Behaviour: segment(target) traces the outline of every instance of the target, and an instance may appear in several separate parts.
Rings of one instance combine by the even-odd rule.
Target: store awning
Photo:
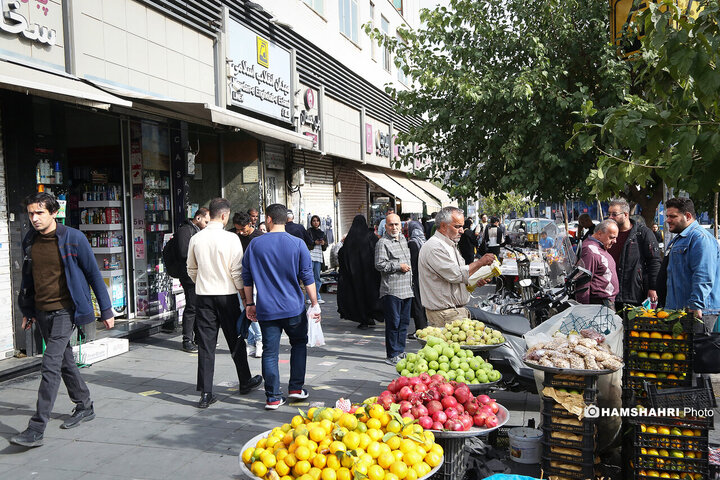
[[[369,180],[401,201],[402,207],[402,213],[423,213],[423,202],[418,198],[403,187],[398,183],[383,173],[365,168],[356,168],[358,172]]]
[[[56,74],[30,67],[4,61],[0,63],[0,87],[19,92],[107,110],[112,105],[130,107],[132,103],[86,83],[74,77],[61,73]]]
[[[388,176],[400,184],[404,188],[424,202],[427,210],[427,214],[431,214],[437,212],[442,208],[441,203],[431,195],[415,184],[407,177],[401,173],[387,173]]]
[[[452,206],[457,207],[457,202],[450,198],[448,194],[440,188],[429,182],[424,180],[412,179],[411,181],[430,194],[440,200],[442,207]]]
[[[101,87],[119,95],[133,99],[133,107],[157,115],[163,115],[187,121],[205,124],[211,123],[223,125],[240,129],[264,140],[277,140],[297,145],[303,148],[312,149],[314,144],[311,138],[296,132],[255,118],[206,103],[177,101],[177,100],[153,97],[146,94],[103,83],[95,82]]]

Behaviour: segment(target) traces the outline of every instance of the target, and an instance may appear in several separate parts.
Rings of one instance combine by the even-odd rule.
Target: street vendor
[[[492,264],[495,258],[492,254],[487,254],[466,266],[457,246],[464,228],[464,212],[456,207],[445,207],[435,217],[436,232],[421,248],[418,262],[420,291],[429,325],[441,327],[457,319],[471,318],[469,312],[465,306],[471,298],[466,288],[470,276],[483,266]],[[476,285],[483,286],[488,281],[480,280]]]

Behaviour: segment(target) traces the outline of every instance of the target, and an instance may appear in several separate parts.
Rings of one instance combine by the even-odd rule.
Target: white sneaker
[[[322,304],[326,303],[324,300],[320,299],[318,300],[318,304]]]
[[[254,356],[256,353],[256,347],[257,346],[248,344],[247,347],[247,356],[250,357]]]
[[[263,349],[261,344],[257,344],[255,350],[254,354],[255,358],[262,358],[262,355]]]

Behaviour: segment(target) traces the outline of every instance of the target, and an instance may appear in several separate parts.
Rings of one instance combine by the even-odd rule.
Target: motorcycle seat
[[[522,315],[512,314],[505,315],[488,312],[479,308],[467,307],[470,312],[473,319],[481,321],[490,327],[501,331],[501,332],[516,336],[521,337],[531,329],[530,321]]]

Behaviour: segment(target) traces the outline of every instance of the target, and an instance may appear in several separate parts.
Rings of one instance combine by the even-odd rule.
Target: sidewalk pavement
[[[384,327],[382,323],[370,330],[358,330],[355,323],[338,318],[334,294],[325,294],[322,309],[326,346],[308,349],[306,386],[311,396],[306,402],[286,405],[275,411],[264,411],[265,397],[263,387],[244,396],[237,393],[237,380],[225,341],[220,337],[216,360],[215,391],[220,400],[204,411],[195,407],[200,395],[195,390],[197,355],[182,352],[180,335],[161,333],[131,344],[129,352],[81,370],[90,387],[97,418],[74,429],[64,430],[59,428],[74,406],[62,386],[41,447],[29,449],[8,444],[10,437],[25,429],[34,409],[40,377],[39,373],[24,376],[0,384],[0,479],[152,479],[241,478],[237,457],[244,443],[257,434],[289,421],[299,408],[308,409],[308,402],[322,402],[332,406],[340,396],[358,402],[380,393],[396,375],[394,368],[385,364]],[[510,426],[526,425],[531,417],[538,421],[540,404],[537,396],[524,393],[497,392],[494,396],[511,411]],[[289,373],[289,343],[284,335],[280,353],[281,383],[286,394]],[[249,358],[252,374],[260,374],[260,359]],[[417,351],[419,343],[408,339],[407,351]]]

